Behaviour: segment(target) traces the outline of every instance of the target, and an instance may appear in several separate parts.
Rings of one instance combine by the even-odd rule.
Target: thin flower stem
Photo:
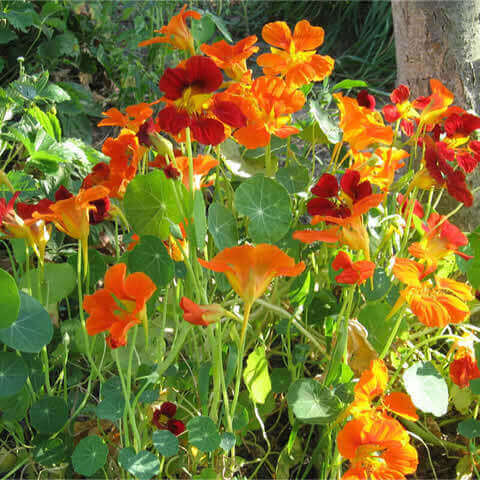
[[[189,171],[189,185],[190,195],[192,195],[192,200],[193,198],[194,193],[193,182],[194,175],[193,166],[193,158],[191,140],[191,134],[190,129],[188,126],[185,131],[186,139],[186,145],[188,161]]]
[[[272,163],[271,152],[271,144],[270,142],[266,145],[265,150],[265,169],[266,175],[267,177],[271,177],[274,175],[274,171]]]
[[[245,347],[246,333],[251,308],[252,304],[247,302],[244,306],[244,315],[242,328],[239,343],[238,357],[237,364],[237,372],[234,390],[234,395],[231,407],[231,411],[230,414],[232,418],[234,417],[239,395],[243,366],[243,359]]]
[[[77,290],[78,294],[79,314],[82,326],[82,334],[84,339],[86,354],[90,364],[93,369],[95,370],[98,377],[103,384],[104,378],[102,374],[98,369],[92,357],[90,341],[86,328],[86,323],[83,311],[83,305],[82,282],[82,265],[81,244],[81,240],[79,240],[79,244],[77,256]]]
[[[127,386],[126,380],[123,373],[118,353],[118,349],[114,349],[113,354],[117,367],[125,400],[125,403],[129,420],[129,427],[132,429],[134,437],[134,449],[138,452],[141,446],[140,436],[136,424],[134,411],[130,402],[130,396],[129,392],[130,390],[130,386]]]
[[[395,338],[396,337],[402,321],[403,319],[403,314],[405,310],[406,306],[405,303],[398,313],[397,314],[397,319],[389,336],[386,343],[383,348],[379,358],[382,359],[386,356]]]

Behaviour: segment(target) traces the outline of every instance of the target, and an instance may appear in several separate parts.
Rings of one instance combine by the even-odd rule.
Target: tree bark
[[[429,94],[429,79],[437,78],[455,94],[455,104],[480,113],[480,0],[418,1],[392,0],[392,11],[396,44],[397,82],[408,85],[412,93],[412,97]],[[480,215],[480,192],[475,195],[473,207],[462,209],[454,218],[461,228],[468,230],[478,227]],[[472,187],[480,186],[480,167],[477,167],[476,173],[469,175],[469,182]],[[443,213],[451,210],[455,205],[455,201],[442,204]]]

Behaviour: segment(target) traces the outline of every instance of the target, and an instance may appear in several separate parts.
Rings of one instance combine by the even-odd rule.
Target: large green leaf
[[[480,421],[470,418],[471,419],[464,420],[459,423],[457,429],[459,434],[467,438],[471,439],[480,437]]]
[[[14,395],[20,391],[26,382],[28,375],[28,369],[23,359],[12,352],[0,352],[0,397],[8,397]]]
[[[231,210],[219,203],[216,202],[211,204],[208,211],[208,229],[212,236],[218,250],[222,250],[226,248],[230,248],[238,244],[238,233],[236,220]]]
[[[161,430],[153,433],[152,441],[154,446],[160,454],[166,457],[170,457],[176,455],[178,452],[179,446],[179,442],[177,437],[173,433],[168,430]]]
[[[74,289],[76,285],[76,275],[72,266],[68,263],[49,263],[45,265],[43,275],[40,269],[35,269],[31,270],[20,279],[20,288],[27,293],[41,301],[45,305],[57,303],[62,299],[67,297]]]
[[[132,447],[131,447],[121,449],[118,456],[118,460],[121,466],[139,480],[149,480],[158,473],[160,465],[159,459],[151,452],[142,449],[137,455]]]
[[[341,403],[331,390],[313,379],[299,379],[289,387],[287,397],[288,403],[297,419],[304,423],[313,424],[326,424],[331,422],[338,416],[341,411]]]
[[[168,239],[170,223],[177,224],[183,220],[183,216],[175,200],[174,181],[165,177],[163,171],[156,170],[146,175],[140,175],[133,179],[128,185],[124,199],[125,212],[128,220],[137,234],[141,235],[150,235],[157,236],[164,240]]]
[[[23,352],[32,353],[38,353],[43,347],[49,343],[53,335],[53,328],[52,321],[48,313],[38,301],[32,297],[20,291],[20,309],[18,317],[14,323],[7,328],[0,330],[0,341],[12,348]]]
[[[243,378],[246,386],[247,386],[251,399],[256,403],[263,404],[271,390],[272,386],[268,370],[268,363],[264,346],[259,346],[248,355],[247,364],[243,374]]]
[[[320,105],[315,101],[311,100],[310,103],[310,111],[314,118],[317,122],[320,129],[325,136],[329,143],[335,144],[339,142],[342,138],[342,132],[335,121],[330,117],[327,111],[321,109]]]
[[[173,279],[174,273],[174,264],[165,247],[162,241],[158,237],[148,236],[142,236],[139,244],[128,254],[128,267],[131,272],[143,272],[151,278],[158,288],[164,287]]]
[[[20,306],[20,299],[18,289],[15,281],[9,273],[2,269],[0,269],[0,329],[6,328],[13,324],[18,317]]]
[[[445,415],[448,409],[448,388],[446,382],[431,362],[425,362],[419,361],[410,367],[404,372],[403,377],[406,390],[415,406],[423,412],[432,414],[439,417]]]
[[[204,452],[212,452],[219,447],[221,438],[216,425],[209,417],[202,416],[198,416],[191,419],[187,424],[189,443]]]
[[[289,230],[292,215],[291,212],[289,195],[287,191],[283,186],[271,179],[267,178],[262,175],[257,175],[242,183],[235,192],[234,201],[235,206],[238,211],[249,218],[248,231],[253,241],[257,243],[271,243],[276,242],[282,238]]]
[[[108,447],[100,437],[95,435],[91,435],[84,438],[79,442],[74,451],[72,457],[72,462],[75,472],[81,475],[87,476],[87,477],[92,475],[105,465],[108,453]]]
[[[284,167],[277,170],[276,176],[276,180],[285,187],[290,194],[304,191],[308,185],[310,180],[310,176],[309,172],[307,168],[302,166],[294,166],[290,167]]]
[[[58,397],[48,396],[40,399],[31,406],[30,413],[30,418],[32,426],[41,433],[46,433],[51,434],[55,433],[64,426],[68,419],[68,407],[64,400]]]

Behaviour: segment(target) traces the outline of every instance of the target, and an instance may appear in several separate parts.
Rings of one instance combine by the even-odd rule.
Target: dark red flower
[[[372,194],[372,188],[370,182],[366,181],[360,183],[360,173],[356,170],[348,169],[341,178],[340,185],[342,189],[351,199],[353,203],[355,203],[360,200]]]
[[[155,132],[157,129],[154,120],[150,118],[140,125],[137,135],[139,143],[143,145],[149,147],[153,145],[150,139],[149,134]]]
[[[369,94],[367,90],[366,91],[365,89],[360,91],[357,95],[357,101],[359,105],[367,108],[373,111],[375,109],[376,101],[373,95]]]
[[[208,57],[198,56],[193,56],[174,69],[167,69],[159,82],[159,87],[164,93],[163,99],[168,105],[157,115],[157,127],[173,135],[177,135],[190,126],[194,139],[203,144],[210,145],[216,145],[222,142],[226,137],[224,123],[234,128],[244,127],[247,119],[238,106],[232,102],[224,101],[215,101],[213,94],[221,85],[223,81],[222,73],[213,60]]]
[[[184,432],[186,428],[183,422],[174,418],[176,414],[177,409],[176,405],[170,402],[164,402],[161,406],[154,411],[152,419],[152,423],[160,430],[168,430],[172,433],[177,436]]]
[[[110,200],[108,196],[91,202],[91,204],[95,206],[97,210],[90,210],[89,215],[89,222],[92,226],[102,222],[107,216],[110,209]]]
[[[48,199],[41,199],[38,203],[34,204],[29,204],[21,202],[18,202],[16,206],[16,211],[19,216],[24,220],[33,218],[33,213],[38,212],[43,214],[50,213],[50,207],[54,202]]]

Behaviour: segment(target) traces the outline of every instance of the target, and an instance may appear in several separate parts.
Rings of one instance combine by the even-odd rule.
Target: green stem
[[[129,427],[132,429],[134,437],[134,447],[136,452],[140,451],[141,445],[140,436],[136,424],[134,410],[130,401],[129,395],[130,389],[130,385],[127,386],[125,378],[122,370],[118,353],[118,349],[114,349],[113,354],[117,367],[125,400],[126,407],[129,420]]]
[[[189,187],[190,193],[193,199],[194,192],[193,185],[193,178],[194,173],[193,168],[193,158],[191,140],[191,136],[190,129],[188,126],[185,131],[186,137],[186,145],[188,161],[189,171]]]
[[[45,384],[48,395],[52,395],[52,390],[50,382],[49,373],[50,373],[48,355],[47,351],[46,346],[44,346],[41,351],[42,363],[42,369],[44,370]]]
[[[267,177],[271,177],[275,174],[272,163],[271,150],[271,146],[270,141],[265,148],[265,169],[266,175]]]
[[[82,248],[81,240],[79,240],[79,246],[77,256],[77,290],[78,294],[79,314],[81,320],[82,328],[82,334],[84,339],[86,354],[91,367],[95,370],[98,377],[103,384],[104,380],[104,377],[98,369],[92,357],[90,341],[86,328],[86,323],[83,311],[83,305],[82,282]]]
[[[234,390],[234,395],[231,407],[231,411],[230,414],[232,418],[234,417],[239,395],[240,386],[242,374],[243,366],[243,359],[245,347],[246,333],[251,308],[252,304],[247,302],[244,307],[244,315],[242,328],[239,343],[238,357],[237,364],[237,372]]]
[[[404,305],[397,314],[397,319],[392,330],[391,331],[386,343],[383,348],[379,358],[382,359],[386,356],[394,340],[397,335],[399,329],[403,318],[403,313],[406,307],[406,305]]]

